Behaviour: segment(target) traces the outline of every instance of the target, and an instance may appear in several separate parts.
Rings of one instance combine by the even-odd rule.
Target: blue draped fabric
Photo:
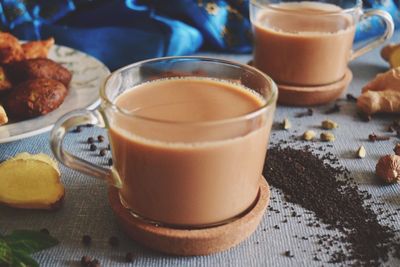
[[[0,0],[0,29],[4,31],[10,31],[21,39],[29,40],[42,39],[53,36],[58,44],[69,46],[86,52],[98,58],[112,69],[140,60],[154,57],[192,54],[201,48],[236,53],[246,53],[251,52],[251,27],[249,19],[249,0],[89,0]],[[373,18],[358,25],[356,36],[356,42],[379,35],[383,31],[383,26],[379,20]],[[396,26],[400,25],[400,15],[398,5],[398,0],[364,0],[364,8],[378,8],[388,11],[394,19]]]

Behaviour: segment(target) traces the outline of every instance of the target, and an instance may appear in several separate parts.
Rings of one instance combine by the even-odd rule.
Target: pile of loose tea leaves
[[[330,250],[331,263],[351,263],[355,265],[378,265],[382,262],[387,261],[390,253],[395,257],[400,256],[399,250],[400,244],[395,235],[396,231],[388,226],[380,224],[378,217],[371,208],[370,204],[364,203],[372,197],[365,191],[360,190],[349,175],[349,171],[339,164],[338,159],[332,154],[328,152],[317,154],[313,152],[311,147],[307,146],[297,149],[292,147],[275,145],[269,149],[263,173],[270,185],[282,190],[287,201],[300,205],[304,208],[314,212],[318,221],[327,224],[327,229],[337,229],[342,235],[329,235],[321,236],[320,244],[332,244],[343,243],[343,245]],[[324,152],[320,147],[319,151]]]

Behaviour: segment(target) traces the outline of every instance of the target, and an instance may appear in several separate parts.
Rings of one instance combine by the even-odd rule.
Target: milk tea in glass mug
[[[51,135],[52,148],[56,158],[67,166],[95,177],[107,180],[110,184],[118,188],[121,202],[135,217],[157,224],[181,228],[199,228],[226,223],[240,217],[256,202],[277,98],[277,86],[267,75],[252,67],[227,61],[200,57],[170,57],[149,60],[130,65],[116,71],[109,76],[101,90],[101,107],[96,111],[80,110],[67,114],[56,123]],[[111,169],[98,166],[70,154],[63,149],[62,141],[66,132],[77,125],[91,123],[108,129],[114,164]]]
[[[254,66],[266,73],[277,83],[281,85],[306,86],[326,85],[339,81],[344,75],[349,62],[381,44],[392,36],[394,27],[393,21],[389,13],[381,10],[368,10],[364,12],[362,6],[362,0],[330,0],[324,1],[320,0],[314,1],[278,0],[251,0],[250,7],[250,15],[252,23],[254,36]],[[371,17],[377,17],[384,23],[385,29],[381,36],[368,42],[356,50],[352,49],[357,24],[361,21]]]

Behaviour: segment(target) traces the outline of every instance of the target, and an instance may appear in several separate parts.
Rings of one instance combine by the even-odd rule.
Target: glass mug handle
[[[66,133],[80,125],[88,124],[92,124],[100,127],[105,128],[106,126],[103,116],[99,110],[89,111],[91,110],[77,110],[66,114],[57,121],[50,134],[51,148],[56,159],[68,167],[76,170],[88,175],[105,180],[109,183],[109,184],[121,189],[122,182],[114,168],[110,169],[98,166],[85,160],[75,156],[64,150],[63,145],[63,141]]]
[[[370,42],[354,51],[353,52],[351,56],[350,60],[352,60],[379,46],[381,44],[392,37],[394,29],[394,24],[393,20],[391,16],[388,12],[382,10],[378,10],[374,9],[374,10],[365,11],[362,15],[360,20],[364,20],[370,17],[372,17],[376,16],[381,18],[385,24],[385,32],[378,38]]]

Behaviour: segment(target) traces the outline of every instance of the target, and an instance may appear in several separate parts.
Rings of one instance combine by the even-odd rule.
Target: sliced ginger
[[[57,162],[50,157],[46,154],[42,153],[36,154],[30,154],[26,152],[22,152],[14,156],[13,158],[9,159],[10,160],[15,160],[19,159],[26,160],[36,160],[44,162],[50,165],[57,171],[60,176],[61,174],[59,170]]]
[[[13,207],[29,209],[44,209],[51,210],[56,209],[61,206],[65,191],[60,179],[60,172],[55,161],[48,156],[44,154],[31,155],[27,153],[22,153],[0,164],[0,203]]]

